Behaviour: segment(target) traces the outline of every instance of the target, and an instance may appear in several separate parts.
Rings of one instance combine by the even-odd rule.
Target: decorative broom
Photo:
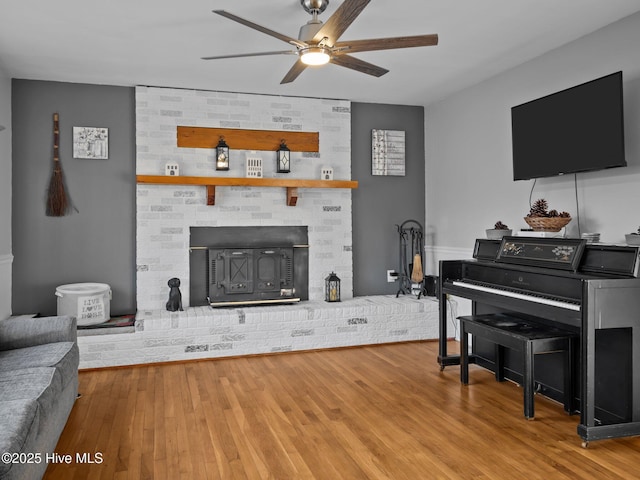
[[[421,235],[420,231],[415,233],[415,253],[413,261],[413,265],[411,277],[412,282],[416,283],[420,283],[424,280],[424,276],[422,264],[422,260],[420,252],[421,246]]]
[[[71,204],[66,193],[61,165],[59,157],[59,117],[58,113],[53,113],[53,134],[54,139],[53,146],[53,170],[49,185],[46,208],[46,216],[63,216],[71,212]]]

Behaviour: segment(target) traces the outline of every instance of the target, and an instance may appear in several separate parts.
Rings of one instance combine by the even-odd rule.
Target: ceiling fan
[[[264,27],[223,10],[212,10],[215,13],[293,45],[295,50],[274,51],[255,53],[202,57],[205,60],[285,54],[293,54],[298,56],[298,60],[283,78],[281,84],[293,82],[308,66],[321,65],[330,63],[351,69],[377,77],[384,75],[389,70],[364,61],[350,55],[350,53],[438,45],[438,34],[345,41],[339,42],[339,38],[370,2],[372,0],[345,0],[324,24],[317,16],[327,8],[330,0],[299,0],[302,6],[313,18],[300,28],[298,38],[296,39]]]

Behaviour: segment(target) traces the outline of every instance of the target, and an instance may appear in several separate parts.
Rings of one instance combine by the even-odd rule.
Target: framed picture
[[[372,132],[372,175],[395,176],[405,176],[405,131],[381,130],[374,129]]]
[[[577,271],[577,269],[586,245],[586,240],[582,239],[550,238],[520,237],[503,237],[496,260],[498,262],[545,267]]]
[[[108,128],[82,127],[73,127],[73,158],[90,159],[108,159]]]

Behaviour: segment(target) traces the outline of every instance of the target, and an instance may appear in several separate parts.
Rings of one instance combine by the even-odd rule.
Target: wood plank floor
[[[417,342],[345,349],[226,359],[79,372],[82,397],[77,401],[56,450],[75,457],[70,465],[50,464],[45,479],[378,479],[593,479],[638,478],[640,467],[640,438],[597,441],[584,450],[576,433],[578,417],[565,415],[561,405],[536,395],[536,420],[527,422],[522,415],[522,391],[515,383],[496,383],[492,374],[472,364],[469,387],[459,385],[459,367],[447,367],[442,373],[437,363],[437,342]],[[77,462],[76,455],[100,453],[101,463]],[[450,351],[456,351],[457,343],[451,342]]]

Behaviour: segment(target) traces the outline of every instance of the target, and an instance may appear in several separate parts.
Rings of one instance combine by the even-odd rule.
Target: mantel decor
[[[225,141],[224,136],[220,136],[218,143],[216,147],[216,170],[221,171],[229,171],[229,147]]]
[[[277,173],[290,173],[290,157],[291,151],[287,146],[285,140],[283,139],[276,153],[277,163]]]

